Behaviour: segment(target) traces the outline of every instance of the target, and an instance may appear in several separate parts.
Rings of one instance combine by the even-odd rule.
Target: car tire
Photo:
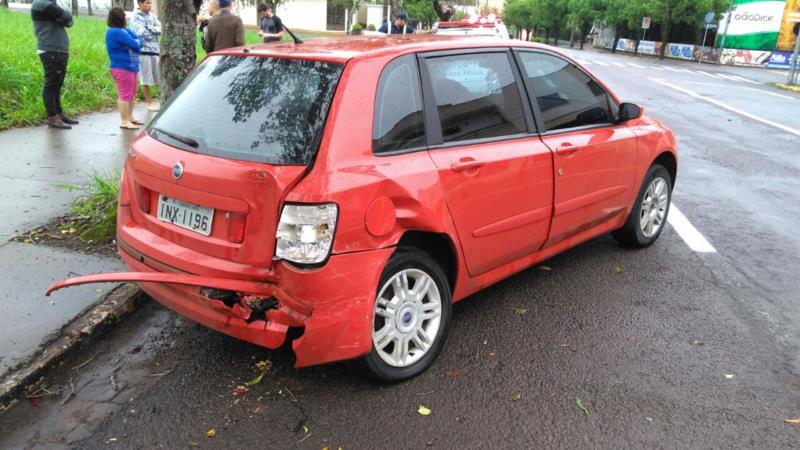
[[[640,248],[647,247],[657,240],[664,228],[664,224],[667,219],[671,203],[672,179],[666,168],[658,164],[653,164],[645,176],[639,192],[624,226],[612,232],[612,236],[619,242],[626,246]]]
[[[386,382],[395,382],[414,377],[428,368],[437,357],[444,344],[448,329],[451,313],[451,296],[450,287],[442,270],[436,262],[424,252],[414,249],[398,249],[388,261],[378,284],[372,318],[372,349],[365,359],[368,370],[377,379]]]

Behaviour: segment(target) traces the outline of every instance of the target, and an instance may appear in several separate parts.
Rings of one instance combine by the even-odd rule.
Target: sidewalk
[[[121,168],[126,157],[128,144],[140,131],[125,131],[118,128],[118,113],[94,113],[79,117],[80,123],[69,130],[54,130],[44,126],[0,131],[0,154],[4,160],[0,170],[0,268],[3,282],[0,298],[0,379],[13,367],[26,360],[82,311],[98,302],[114,286],[108,285],[86,285],[58,291],[48,298],[43,292],[53,281],[73,275],[122,270],[125,266],[116,258],[90,256],[65,250],[8,241],[13,235],[28,231],[66,213],[69,203],[79,194],[57,187],[57,184],[84,184],[93,171],[103,172]],[[139,105],[136,116],[147,121],[154,115]]]

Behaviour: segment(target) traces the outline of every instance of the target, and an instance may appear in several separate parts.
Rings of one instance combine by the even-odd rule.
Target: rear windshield
[[[311,61],[245,56],[212,56],[199,66],[182,85],[148,127],[147,133],[159,141],[193,152],[241,160],[288,165],[307,165],[315,155],[333,94],[342,71],[342,65]]]

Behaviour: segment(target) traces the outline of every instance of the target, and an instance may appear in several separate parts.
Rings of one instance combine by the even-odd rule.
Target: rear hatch
[[[125,172],[126,184],[131,198],[130,221],[122,225],[138,250],[168,261],[192,259],[200,254],[243,264],[265,266],[272,261],[280,205],[288,190],[301,178],[316,155],[331,101],[342,70],[341,64],[293,59],[226,55],[211,56],[193,72],[149,125],[144,135],[133,143]]]

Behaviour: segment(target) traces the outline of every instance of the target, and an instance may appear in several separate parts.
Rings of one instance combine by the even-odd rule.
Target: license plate
[[[188,203],[161,195],[159,197],[157,215],[158,219],[188,229],[206,236],[210,236],[214,209]]]

